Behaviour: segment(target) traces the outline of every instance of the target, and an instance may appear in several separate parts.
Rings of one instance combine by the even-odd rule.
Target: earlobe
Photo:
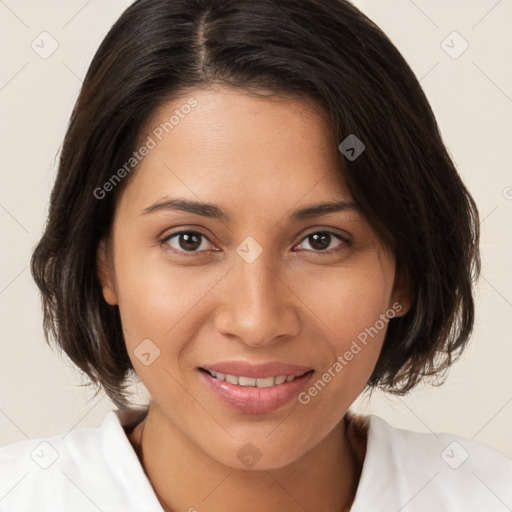
[[[104,238],[98,246],[97,255],[97,275],[101,285],[104,299],[110,305],[118,305],[118,300],[114,284],[114,273],[111,255],[110,251],[108,249],[108,243]]]
[[[405,302],[400,298],[399,298],[391,302],[389,310],[391,312],[389,313],[393,312],[393,314],[389,314],[391,318],[400,318],[403,316],[408,312],[409,308],[409,303]]]

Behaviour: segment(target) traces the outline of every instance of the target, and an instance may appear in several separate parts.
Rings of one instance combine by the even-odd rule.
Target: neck
[[[152,404],[145,419],[134,428],[129,438],[164,510],[170,512],[181,510],[193,512],[237,512],[254,507],[255,497],[259,509],[295,511],[314,510],[334,512],[349,510],[354,498],[361,471],[366,441],[361,434],[361,430],[355,430],[348,414],[317,446],[287,466],[270,470],[239,470],[224,465],[213,459],[192,443],[166,419],[165,415]]]

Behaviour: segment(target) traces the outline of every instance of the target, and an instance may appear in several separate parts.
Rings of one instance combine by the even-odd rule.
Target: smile
[[[285,405],[292,403],[297,399],[298,395],[306,386],[314,373],[314,369],[302,366],[274,362],[256,365],[241,361],[231,361],[202,366],[197,368],[200,380],[219,402],[230,409],[245,414],[266,414],[276,411]]]
[[[257,387],[261,388],[284,384],[286,382],[290,382],[301,376],[289,375],[273,376],[262,378],[256,378],[245,376],[239,376],[230,374],[226,374],[219,372],[212,371],[208,373],[215,378],[236,385],[246,387]]]

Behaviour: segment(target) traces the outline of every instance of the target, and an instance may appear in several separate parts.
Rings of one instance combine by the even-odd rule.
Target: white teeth
[[[252,378],[241,376],[238,379],[238,384],[241,386],[247,387],[248,386],[255,386],[256,384],[257,379],[256,378]]]
[[[225,376],[225,380],[230,383],[238,385],[239,383],[239,379],[237,376],[226,374]]]
[[[293,375],[261,378],[255,378],[244,376],[238,376],[211,371],[209,373],[214,377],[220,380],[224,380],[229,383],[246,387],[269,387],[282,384],[286,382],[291,382],[297,377]]]
[[[275,378],[273,377],[268,377],[266,378],[260,378],[256,379],[256,386],[259,387],[269,387],[274,385]]]

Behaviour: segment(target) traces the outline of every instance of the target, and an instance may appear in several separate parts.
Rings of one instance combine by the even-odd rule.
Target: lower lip
[[[294,379],[293,381],[268,387],[241,386],[230,383],[213,377],[208,373],[202,370],[198,370],[201,377],[205,383],[222,402],[242,413],[249,414],[263,414],[272,412],[278,409],[296,397],[307,384],[314,372],[309,372],[302,376]]]

